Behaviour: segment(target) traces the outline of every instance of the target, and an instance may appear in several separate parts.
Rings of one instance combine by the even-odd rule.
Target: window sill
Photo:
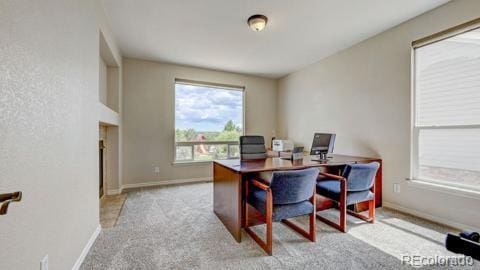
[[[418,188],[434,191],[442,192],[447,194],[459,196],[474,199],[480,200],[480,191],[457,187],[445,185],[443,184],[430,182],[428,181],[416,179],[411,179],[407,181],[408,185]]]
[[[175,161],[171,163],[173,164],[171,165],[176,166],[201,166],[208,165],[212,164],[213,161]]]
[[[173,160],[172,165],[177,166],[184,166],[194,165],[192,166],[199,165],[208,165],[212,164],[215,160],[212,160],[208,161],[174,161]],[[229,158],[227,159],[218,159],[221,160],[239,160],[239,158]]]

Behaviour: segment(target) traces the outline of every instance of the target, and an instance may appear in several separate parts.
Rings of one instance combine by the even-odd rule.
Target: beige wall
[[[416,188],[403,181],[409,175],[410,59],[409,43],[413,40],[477,17],[480,12],[479,2],[474,0],[456,1],[368,40],[281,80],[277,107],[277,81],[255,77],[174,65],[127,59],[123,68],[124,100],[119,103],[120,114],[123,118],[123,134],[119,134],[120,146],[124,146],[123,179],[128,184],[210,176],[211,169],[209,165],[173,166],[174,106],[174,77],[246,86],[246,134],[263,134],[268,142],[278,121],[281,133],[309,147],[313,131],[335,131],[338,135],[337,152],[365,155],[380,155],[385,161],[384,199],[391,203],[480,228],[480,214],[477,209],[478,200]],[[0,2],[0,155],[0,192],[24,191],[23,201],[11,205],[8,215],[0,217],[0,241],[10,245],[0,253],[0,269],[38,269],[40,260],[48,253],[51,269],[71,269],[98,225],[98,165],[99,27],[103,32],[115,58],[121,63],[120,53],[115,46],[98,1],[88,0],[68,2],[57,0],[37,2],[19,0]],[[402,183],[402,192],[398,194],[391,192],[394,182]],[[154,175],[154,166],[160,166],[160,175]]]
[[[100,125],[99,128],[99,140],[103,140],[106,141],[107,139],[107,126]]]
[[[108,68],[107,66],[107,106],[116,112],[120,112],[120,105],[119,107],[121,95],[121,81],[122,79],[120,75],[120,67],[109,66]]]
[[[121,168],[120,164],[121,160],[120,149],[120,128],[117,126],[108,126],[106,132],[107,137],[105,143],[106,172],[105,181],[106,186],[105,187],[107,195],[112,195],[120,193],[121,181]]]
[[[124,59],[123,74],[123,158],[123,180],[124,184],[147,183],[170,180],[211,177],[211,165],[173,165],[174,151],[174,82],[175,78],[245,86],[245,133],[263,135],[268,142],[276,128],[276,97],[277,82],[274,80],[230,73],[176,65],[129,59]],[[160,174],[155,175],[154,170],[155,165],[160,167]]]
[[[480,13],[480,1],[472,0],[451,1],[450,3],[407,22],[281,79],[279,83],[279,92],[278,117],[280,134],[286,136],[309,147],[314,131],[337,132],[336,153],[340,153],[381,157],[384,161],[384,176],[383,197],[385,202],[410,210],[431,215],[436,219],[480,228],[480,211],[478,211],[479,200],[426,189],[421,189],[408,183],[405,179],[409,177],[410,121],[410,45],[412,41],[478,17]],[[393,183],[401,183],[401,193],[393,193]]]
[[[108,105],[107,100],[107,66],[104,60],[100,56],[100,60],[99,79],[99,101],[104,104],[107,105]]]
[[[120,180],[120,167],[119,134],[119,127],[112,125],[104,126],[106,125],[99,125],[99,140],[104,140],[104,193],[108,195],[112,195],[120,193],[120,188],[121,184],[119,180]]]
[[[49,254],[49,269],[56,270],[72,268],[99,224],[98,175],[98,159],[99,39],[99,29],[106,26],[100,1],[87,0],[77,1],[29,1],[19,0],[15,1],[0,1],[0,193],[22,190],[24,196],[22,202],[11,205],[8,215],[0,217],[0,241],[3,247],[0,253],[0,269],[39,269],[40,260]]]
[[[101,63],[100,70],[100,83],[99,94],[100,98],[99,111],[99,121],[108,127],[106,128],[105,155],[106,166],[105,171],[105,193],[108,195],[119,194],[121,185],[121,163],[122,159],[121,152],[121,141],[122,135],[120,132],[122,110],[121,106],[122,92],[121,74],[122,66],[122,59],[107,26],[107,28],[101,30],[100,37],[100,59]]]

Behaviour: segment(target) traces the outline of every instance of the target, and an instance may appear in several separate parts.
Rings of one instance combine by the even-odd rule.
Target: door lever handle
[[[22,197],[22,192],[20,191],[16,192],[3,194],[0,194],[0,205],[1,203],[0,210],[0,215],[4,215],[7,214],[8,207],[11,202],[17,202],[21,201]]]

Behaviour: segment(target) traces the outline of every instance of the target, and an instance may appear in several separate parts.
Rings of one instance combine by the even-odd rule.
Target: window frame
[[[480,18],[464,23],[426,37],[413,41],[411,45],[411,106],[410,157],[410,175],[409,180],[411,180],[425,183],[429,185],[441,186],[446,189],[465,190],[472,192],[472,186],[469,186],[447,181],[436,179],[421,178],[419,175],[419,136],[421,130],[438,129],[471,129],[480,128],[480,124],[462,125],[417,125],[417,121],[416,84],[416,63],[415,50],[422,47],[474,30],[480,28]],[[475,193],[480,193],[480,187],[477,188],[473,188]]]
[[[241,136],[245,135],[245,127],[246,121],[245,117],[246,99],[246,87],[230,84],[219,83],[200,81],[186,79],[176,78],[173,81],[173,102],[174,106],[173,119],[174,128],[173,135],[173,165],[191,165],[210,164],[213,160],[209,161],[203,160],[195,160],[194,152],[192,152],[192,159],[186,160],[177,160],[177,153],[176,149],[177,147],[177,143],[175,134],[176,126],[176,114],[175,110],[176,98],[176,85],[180,84],[196,86],[204,87],[215,88],[222,90],[238,91],[242,92],[242,129]],[[214,141],[205,143],[206,144],[227,144],[227,148],[230,148],[230,146],[235,144],[235,142],[231,141],[226,141],[212,142]],[[238,157],[227,157],[227,159],[238,159]],[[181,144],[186,144],[183,142],[178,142]],[[235,145],[240,145],[237,141]]]

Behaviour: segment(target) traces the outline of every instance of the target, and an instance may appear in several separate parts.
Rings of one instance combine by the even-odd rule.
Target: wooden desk
[[[267,171],[290,170],[301,169],[313,167],[319,167],[324,171],[337,174],[341,171],[346,164],[359,163],[367,163],[375,161],[382,163],[381,159],[340,155],[333,155],[333,157],[327,161],[312,161],[309,155],[302,160],[294,162],[276,157],[259,160],[242,161],[238,160],[217,160],[213,162],[213,180],[214,184],[213,191],[214,212],[237,241],[241,242],[241,230],[244,225],[245,218],[242,215],[245,204],[243,200],[243,182],[249,179],[254,173]],[[382,203],[382,167],[380,166],[375,180],[376,190],[376,207],[380,207]],[[329,200],[321,196],[317,195],[317,210],[320,210],[332,207],[333,203]],[[358,203],[357,208],[361,210],[365,207]],[[248,212],[254,213],[253,210]]]

